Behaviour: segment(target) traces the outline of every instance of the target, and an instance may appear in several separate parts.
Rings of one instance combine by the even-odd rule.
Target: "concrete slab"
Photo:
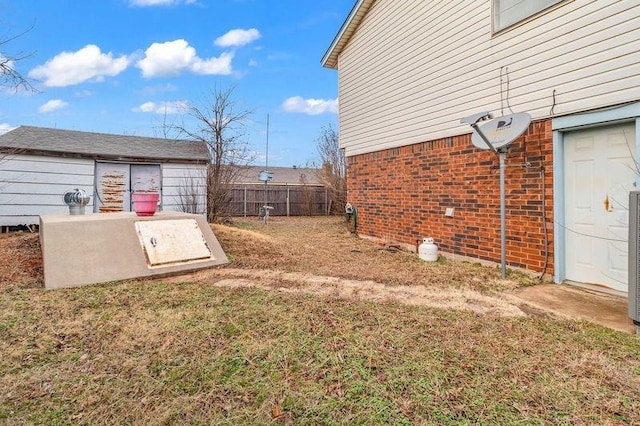
[[[176,274],[228,263],[227,258],[204,216],[175,212],[160,212],[152,216],[138,216],[132,212],[81,215],[80,216],[58,215],[40,216],[40,237],[43,256],[45,289],[79,286],[135,278]]]
[[[614,329],[635,334],[636,327],[628,316],[627,298],[619,295],[609,294],[563,284],[541,284],[536,286],[520,288],[512,293],[518,298],[536,308],[570,318],[575,318],[590,321]]]

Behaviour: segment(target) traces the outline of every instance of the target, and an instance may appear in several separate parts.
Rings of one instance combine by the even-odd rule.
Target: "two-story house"
[[[412,245],[420,237],[433,236],[442,251],[497,262],[501,259],[498,159],[493,152],[476,148],[471,142],[471,128],[459,120],[474,113],[488,111],[497,117],[516,112],[528,112],[533,119],[526,132],[508,147],[505,174],[507,264],[553,275],[555,282],[571,281],[601,285],[627,292],[628,193],[640,182],[639,153],[640,135],[640,2],[628,0],[477,0],[462,1],[414,0],[358,0],[321,61],[324,66],[338,70],[340,139],[348,160],[348,199],[358,210],[359,234]]]

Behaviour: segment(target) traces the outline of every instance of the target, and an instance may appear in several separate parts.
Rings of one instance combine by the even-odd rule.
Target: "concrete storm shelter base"
[[[75,216],[51,215],[40,216],[40,238],[43,256],[45,288],[50,289],[79,286],[127,279],[176,274],[228,263],[227,258],[204,216],[177,212],[160,212],[152,216],[137,216],[134,212],[80,215]]]

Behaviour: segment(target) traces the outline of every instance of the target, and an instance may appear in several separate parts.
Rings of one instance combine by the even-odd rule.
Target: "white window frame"
[[[517,24],[527,20],[532,17],[537,15],[546,10],[566,0],[521,0],[522,6],[513,6],[514,8],[518,7],[522,8],[526,6],[529,10],[522,11],[519,16],[518,16],[511,21],[503,25],[500,25],[500,3],[509,0],[492,0],[492,20],[493,32],[496,33],[500,32]]]

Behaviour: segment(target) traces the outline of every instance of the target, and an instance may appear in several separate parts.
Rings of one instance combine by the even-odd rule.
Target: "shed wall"
[[[170,211],[179,211],[191,213],[206,214],[206,194],[207,186],[206,182],[207,170],[207,165],[177,164],[169,163],[162,165],[163,188],[162,189],[162,200],[163,210]]]
[[[595,0],[565,1],[526,21],[496,34],[491,33],[491,0],[448,2],[433,0],[376,0],[339,57],[340,128],[341,144],[350,156],[467,133],[469,128],[459,123],[459,119],[479,111],[491,111],[497,115],[509,113],[509,106],[515,111],[527,111],[536,119],[579,112],[640,99],[640,3],[632,1]]]
[[[0,159],[0,226],[13,226],[27,224],[35,224],[39,222],[38,215],[45,214],[68,214],[68,209],[63,200],[63,194],[67,191],[76,188],[83,189],[89,194],[93,194],[94,176],[94,161],[90,160],[53,157],[18,155],[9,155]],[[92,211],[93,196],[91,203],[86,208],[87,212]]]
[[[68,208],[65,204],[62,197],[65,192],[76,188],[83,189],[92,196],[90,204],[86,208],[87,213],[93,212],[95,160],[89,159],[80,159],[26,155],[8,155],[0,159],[0,226],[11,226],[37,224],[39,215],[68,214]],[[168,163],[162,165],[163,184],[162,189],[162,208],[168,211],[183,211],[182,206],[186,204],[194,205],[195,213],[204,213],[206,209],[206,165]]]

